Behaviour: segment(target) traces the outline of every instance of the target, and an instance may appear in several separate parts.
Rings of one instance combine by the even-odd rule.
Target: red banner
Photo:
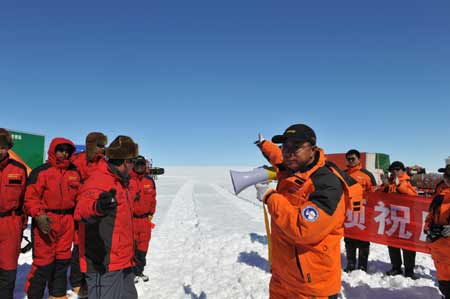
[[[348,210],[345,226],[345,236],[356,239],[378,243],[425,253],[430,253],[429,245],[426,241],[426,236],[423,232],[426,217],[428,214],[428,209],[431,199],[422,197],[376,192],[366,194],[365,204],[360,214],[353,213]]]

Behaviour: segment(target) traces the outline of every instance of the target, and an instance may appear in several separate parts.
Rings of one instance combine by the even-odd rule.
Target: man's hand
[[[115,198],[116,192],[117,191],[113,188],[108,191],[110,192],[104,192],[100,193],[99,197],[97,200],[95,207],[97,213],[101,215],[106,215],[110,213],[116,209],[117,207],[117,201]]]
[[[253,143],[256,144],[259,148],[261,145],[265,140],[261,133],[258,133],[258,139]]]
[[[262,182],[264,183],[256,183],[255,186],[257,192],[256,196],[258,200],[262,202],[265,194],[269,188],[269,184],[266,182]]]
[[[46,215],[48,214],[43,214],[35,217],[35,220],[40,231],[44,233],[44,234],[48,234],[50,232],[51,228],[51,224],[53,224],[53,220]]]

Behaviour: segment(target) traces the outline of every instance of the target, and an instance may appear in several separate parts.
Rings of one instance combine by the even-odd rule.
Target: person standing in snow
[[[105,147],[107,143],[107,136],[100,132],[91,132],[86,137],[86,151],[85,151],[73,156],[72,163],[75,164],[80,172],[83,181],[85,181],[95,169],[99,167],[99,165],[106,164],[105,155]],[[75,226],[76,231],[74,237],[74,244],[73,246],[69,280],[72,287],[73,292],[77,294],[79,298],[87,298],[87,287],[85,279],[80,269],[79,258],[78,231],[78,224],[76,221]]]
[[[138,154],[138,146],[129,136],[118,136],[106,149],[106,155],[108,162],[100,165],[95,169],[82,186],[78,195],[78,201],[75,212],[75,220],[79,221],[79,234],[80,264],[81,270],[85,275],[88,287],[88,299],[137,299],[137,293],[134,283],[134,275],[133,271],[134,261],[133,216],[133,202],[129,188],[129,174],[133,166],[133,160]]]
[[[75,149],[73,142],[63,138],[54,138],[51,143],[48,152],[48,162],[34,169],[30,174],[27,185],[24,203],[25,212],[33,218],[32,228],[33,244],[33,263],[25,287],[25,291],[29,299],[42,299],[47,282],[49,290],[50,298],[67,298],[66,292],[67,288],[67,271],[70,263],[72,243],[74,236],[74,222],[73,215],[76,202],[76,195],[80,186],[81,178],[80,174],[76,167],[71,163],[70,158]]]
[[[23,226],[26,223],[22,208],[26,185],[27,171],[23,164],[11,158],[8,152],[13,147],[13,141],[10,134],[6,129],[0,128],[0,229],[1,227],[0,236],[0,298],[5,299],[13,299],[17,271],[17,267],[23,230]]]
[[[377,184],[373,174],[361,166],[360,159],[360,152],[354,149],[351,149],[346,154],[347,168],[345,172],[362,185],[365,192],[373,192],[375,189]],[[366,241],[358,240],[346,237],[344,238],[345,244],[347,263],[345,270],[346,272],[350,272],[356,269],[356,251],[358,248],[358,269],[360,269],[367,272],[368,259],[370,248],[370,242]]]
[[[450,165],[448,165],[444,168],[439,169],[439,172],[444,172],[444,176],[443,181],[446,186],[441,192],[441,193],[435,196],[431,204],[430,203],[429,213],[426,220],[425,231],[427,235],[427,240],[431,243],[430,246],[431,254],[436,270],[439,289],[443,295],[442,299],[450,299],[450,216]]]
[[[270,162],[276,170],[278,182],[276,189],[269,189],[262,199],[267,206],[271,217],[272,259],[272,275],[269,288],[271,299],[292,298],[300,299],[313,298],[321,299],[330,298],[337,298],[341,288],[341,267],[340,242],[343,236],[346,205],[343,190],[343,183],[328,165],[324,152],[316,144],[316,135],[311,128],[303,124],[296,124],[287,128],[283,134],[274,136],[271,142],[260,138],[257,143],[263,154]],[[353,179],[348,178],[353,184],[357,184]],[[281,143],[281,148],[274,144]],[[343,171],[343,176],[348,177]]]
[[[406,172],[406,169],[403,163],[399,161],[394,161],[389,167],[389,171],[391,174],[389,185],[385,188],[384,192],[391,193],[396,193],[416,196],[418,195],[415,187],[411,184],[410,179]],[[404,276],[413,279],[417,279],[414,272],[416,252],[411,250],[403,249],[403,261],[405,268],[405,273],[401,270],[402,260],[401,249],[396,247],[388,246],[392,269],[385,273],[388,275],[397,275],[404,274]]]
[[[141,279],[145,282],[149,280],[148,276],[144,275],[143,271],[146,264],[146,257],[151,237],[151,232],[153,223],[151,221],[156,209],[156,195],[155,182],[150,176],[146,174],[147,166],[147,160],[142,156],[138,156],[134,161],[134,167],[130,174],[130,189],[132,193],[132,198],[134,198],[133,211],[133,219],[134,241],[136,246],[135,251],[135,259],[136,265],[134,268],[135,277],[135,284]]]

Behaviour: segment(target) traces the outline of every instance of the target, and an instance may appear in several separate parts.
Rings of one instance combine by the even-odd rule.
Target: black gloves
[[[104,216],[109,214],[114,211],[117,207],[117,200],[115,199],[116,191],[114,188],[110,188],[109,192],[101,192],[97,200],[95,207],[97,213]]]
[[[38,227],[44,234],[48,234],[49,233],[51,229],[51,225],[53,222],[54,221],[45,214],[41,214],[43,215],[37,216],[33,219],[36,221]]]
[[[443,229],[443,225],[431,224],[427,232],[426,233],[426,240],[429,242],[433,242],[443,237],[442,232]]]

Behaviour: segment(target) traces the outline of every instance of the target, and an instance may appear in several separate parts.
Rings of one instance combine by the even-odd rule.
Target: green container
[[[375,167],[378,169],[383,169],[384,173],[388,172],[388,169],[390,165],[390,159],[389,155],[380,153],[378,153],[376,154]]]
[[[14,144],[12,150],[32,169],[44,163],[45,136],[41,135],[9,130],[13,140]]]

